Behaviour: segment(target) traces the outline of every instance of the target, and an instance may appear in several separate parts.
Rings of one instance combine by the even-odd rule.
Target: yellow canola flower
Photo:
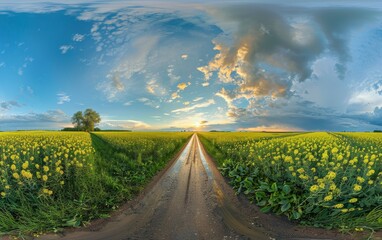
[[[325,195],[324,201],[327,202],[332,200],[333,198],[333,196],[331,195],[327,195],[326,197]]]
[[[44,172],[48,172],[49,171],[49,167],[48,166],[44,166],[43,168]]]
[[[336,173],[332,171],[329,171],[327,175],[326,174],[327,179],[332,180],[336,178]]]
[[[358,199],[357,198],[353,198],[348,201],[350,203],[354,203],[358,201]]]
[[[343,208],[344,206],[344,204],[340,203],[335,205],[332,207],[339,209]]]
[[[375,172],[376,171],[372,169],[368,171],[366,175],[367,176],[372,176]]]
[[[312,185],[310,188],[310,192],[314,192],[313,193],[318,191],[319,190],[319,186],[315,185]]]
[[[42,177],[43,181],[47,182],[46,181],[48,180],[48,176],[47,175],[43,175]]]
[[[22,169],[21,174],[24,178],[31,179],[32,179],[33,175],[28,171],[23,170]]]
[[[357,192],[361,190],[362,188],[362,186],[357,184],[354,184],[353,189],[356,193]]]
[[[360,184],[361,183],[365,182],[365,179],[359,176],[358,175],[357,180]]]
[[[22,164],[22,168],[24,169],[27,169],[29,165],[29,163],[30,162],[26,161]]]
[[[20,177],[18,173],[13,173],[13,175],[12,175],[15,179],[19,179],[19,177]]]
[[[14,164],[11,165],[11,170],[14,171],[16,170],[16,165]]]

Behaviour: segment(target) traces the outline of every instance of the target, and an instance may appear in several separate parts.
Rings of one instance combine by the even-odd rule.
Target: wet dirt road
[[[60,235],[47,235],[38,239],[63,239],[78,240],[90,239],[94,240],[101,239],[199,239],[273,239],[261,228],[255,226],[247,216],[230,201],[230,197],[225,196],[224,180],[212,162],[205,155],[198,138],[195,133],[178,158],[139,202],[103,225],[100,229],[93,231],[86,230],[66,232]]]

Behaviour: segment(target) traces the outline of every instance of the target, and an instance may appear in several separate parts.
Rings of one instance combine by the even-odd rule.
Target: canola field
[[[192,133],[123,133],[105,132],[94,134],[82,132],[54,132],[32,131],[30,132],[0,132],[0,236],[4,234],[14,234],[51,230],[55,231],[62,227],[83,225],[88,221],[95,218],[106,217],[109,211],[117,208],[121,202],[133,196],[180,150]]]
[[[242,193],[259,206],[263,212],[273,212],[281,215],[285,215],[290,219],[299,221],[304,224],[325,227],[334,227],[342,229],[353,229],[361,231],[366,229],[373,230],[382,228],[382,134],[374,133],[323,133],[281,134],[259,133],[200,133],[201,139],[207,150],[216,160],[223,175],[227,177],[237,193]]]

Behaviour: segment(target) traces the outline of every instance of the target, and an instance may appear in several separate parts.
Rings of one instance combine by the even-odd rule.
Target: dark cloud
[[[214,40],[215,48],[218,52],[208,65],[197,68],[205,75],[205,79],[209,80],[216,74],[221,82],[231,84],[230,90],[223,89],[216,94],[227,102],[228,110],[227,115],[241,121],[251,122],[254,118],[263,116],[267,113],[278,115],[278,111],[290,111],[290,118],[304,125],[304,119],[316,123],[331,129],[332,120],[323,120],[333,114],[329,108],[321,109],[312,102],[294,101],[279,103],[274,99],[283,98],[289,99],[297,93],[292,92],[292,85],[310,79],[320,81],[313,72],[313,64],[325,55],[330,55],[336,59],[332,67],[336,70],[338,79],[343,79],[347,72],[347,64],[352,60],[348,47],[352,32],[356,31],[365,24],[374,21],[380,12],[364,8],[338,7],[312,7],[280,6],[261,4],[237,4],[210,9],[209,13],[216,19],[217,23],[225,32]],[[237,99],[244,99],[248,100],[248,105],[237,104]],[[315,126],[305,126],[310,130]],[[300,117],[292,117],[293,114]]]
[[[35,122],[39,123],[56,122],[69,122],[69,117],[61,110],[49,110],[49,111],[42,113],[32,113],[16,115],[9,115],[1,116],[0,114],[0,125],[4,124],[26,122]]]
[[[0,102],[0,110],[9,110],[13,108],[14,107],[19,107],[22,105],[16,101],[3,101],[5,102]]]

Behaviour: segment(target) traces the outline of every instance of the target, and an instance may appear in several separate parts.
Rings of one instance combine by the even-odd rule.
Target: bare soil
[[[300,226],[282,217],[269,214],[264,214],[260,212],[258,207],[250,203],[242,196],[237,196],[218,171],[214,162],[205,151],[196,134],[194,134],[188,143],[166,169],[156,176],[143,193],[134,200],[127,203],[118,210],[109,219],[93,221],[89,226],[78,229],[68,229],[58,234],[47,234],[37,239],[54,240],[58,239],[83,240],[89,239],[94,240],[108,239],[112,240],[145,239],[255,239],[261,240],[280,239],[290,240],[319,239],[364,239],[368,238],[363,234],[358,235],[342,234],[337,231]],[[381,234],[376,234],[373,239],[382,240]]]

